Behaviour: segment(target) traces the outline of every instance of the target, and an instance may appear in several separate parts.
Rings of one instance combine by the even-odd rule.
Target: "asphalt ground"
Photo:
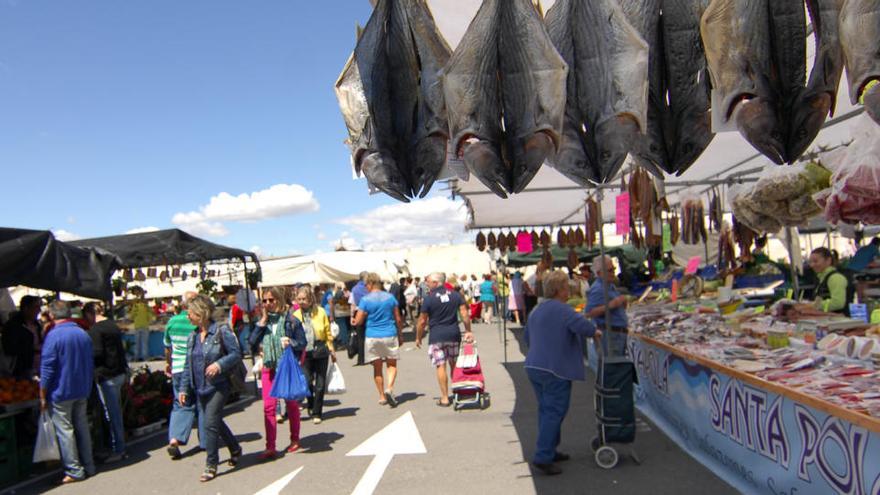
[[[624,494],[737,493],[732,488],[694,460],[642,417],[634,447],[641,461],[640,466],[624,455],[616,468],[607,471],[597,466],[588,443],[595,435],[592,376],[573,387],[572,406],[563,428],[562,450],[572,456],[560,476],[548,477],[533,472],[526,461],[533,453],[537,430],[536,400],[523,368],[524,352],[521,329],[509,329],[506,362],[501,331],[495,326],[475,325],[475,334],[491,403],[487,410],[455,411],[435,405],[440,393],[426,350],[415,348],[411,331],[404,346],[396,391],[402,403],[395,409],[379,405],[370,367],[356,367],[340,352],[340,360],[348,391],[344,395],[328,396],[322,425],[303,419],[301,437],[302,450],[271,462],[259,462],[256,456],[264,450],[262,402],[252,398],[227,410],[226,420],[243,447],[245,455],[237,468],[225,467],[228,451],[222,450],[219,477],[205,484],[198,480],[204,466],[205,453],[195,450],[184,451],[184,459],[172,462],[165,453],[166,431],[130,444],[129,458],[116,464],[100,466],[97,476],[68,486],[57,486],[61,473],[15,488],[14,493],[89,494],[254,494],[293,473],[298,473],[279,493],[351,494],[374,458],[345,455],[398,418],[411,413],[427,453],[393,456],[375,488],[376,494],[439,494],[460,493],[501,494]],[[286,444],[288,425],[279,425],[279,449]]]

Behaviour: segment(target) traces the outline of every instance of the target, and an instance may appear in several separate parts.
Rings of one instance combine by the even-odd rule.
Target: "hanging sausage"
[[[479,251],[483,252],[486,248],[486,239],[485,235],[481,232],[479,232],[476,237],[476,245]]]

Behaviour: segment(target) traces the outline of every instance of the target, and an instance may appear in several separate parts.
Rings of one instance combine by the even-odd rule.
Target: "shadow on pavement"
[[[403,404],[409,402],[416,400],[421,397],[423,397],[426,395],[423,393],[406,392],[396,397],[398,403],[398,407]]]
[[[593,402],[595,374],[588,370],[585,382],[573,382],[571,405],[563,427],[559,450],[570,455],[572,459],[559,465],[563,470],[562,475],[549,477],[531,469],[535,492],[546,495],[585,493],[649,493],[653,494],[710,493],[716,495],[738,493],[689,456],[639,414],[638,434],[634,446],[642,462],[639,466],[628,456],[629,446],[624,446],[620,451],[620,462],[614,469],[606,470],[596,465],[589,443],[596,435],[596,425]],[[516,399],[511,419],[519,440],[523,455],[523,463],[531,459],[534,453],[537,434],[537,402],[522,362],[503,364],[515,387]],[[511,330],[524,356],[528,353],[523,329],[518,328]]]
[[[333,432],[328,432],[326,433],[320,433],[301,438],[300,443],[303,453],[307,454],[311,454],[330,451],[333,450],[332,444],[345,437],[342,434]]]
[[[324,412],[322,418],[324,421],[332,419],[347,417],[353,417],[357,415],[357,411],[361,409],[358,407],[352,407],[348,408],[336,409]]]

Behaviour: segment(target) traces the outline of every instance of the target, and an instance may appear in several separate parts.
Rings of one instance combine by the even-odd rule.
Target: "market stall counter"
[[[699,312],[684,313],[672,305],[637,306],[630,311],[632,335],[628,346],[641,380],[637,392],[638,407],[683,448],[743,493],[880,494],[880,375],[870,362],[851,360],[829,342],[844,339],[833,335],[821,341],[820,350],[798,339],[802,325],[780,321],[770,316],[727,317]]]

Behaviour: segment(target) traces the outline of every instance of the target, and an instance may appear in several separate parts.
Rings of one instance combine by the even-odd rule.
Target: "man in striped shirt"
[[[197,413],[196,407],[190,398],[186,404],[179,403],[180,394],[183,390],[183,374],[187,351],[188,336],[196,329],[189,321],[186,309],[188,302],[198,294],[194,292],[186,292],[180,306],[181,311],[170,319],[167,324],[164,338],[166,367],[166,374],[172,378],[174,401],[169,422],[169,444],[166,451],[173,460],[181,458],[180,445],[187,445]],[[201,444],[202,434],[201,417],[199,417],[199,438]]]

